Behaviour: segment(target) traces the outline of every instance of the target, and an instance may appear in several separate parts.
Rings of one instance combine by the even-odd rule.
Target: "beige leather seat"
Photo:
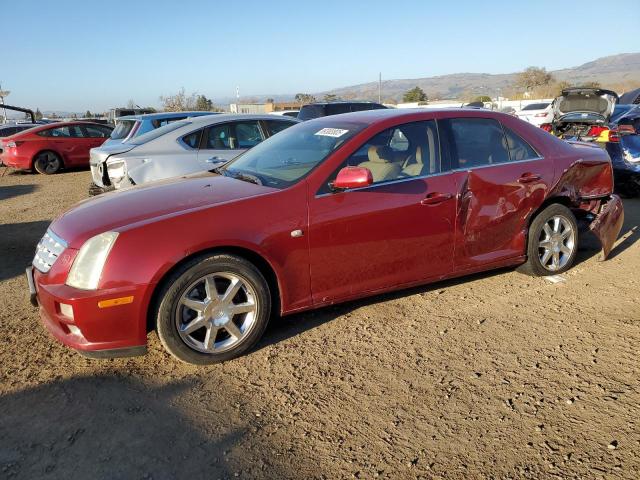
[[[438,169],[435,152],[436,152],[435,136],[433,130],[429,128],[427,131],[427,136],[428,150],[424,151],[422,146],[417,146],[414,155],[411,155],[403,165],[402,174],[406,176],[420,176],[432,173],[437,173]]]
[[[393,152],[389,147],[383,146],[370,146],[368,149],[368,161],[362,163],[357,166],[368,169],[371,171],[374,183],[398,178],[401,171],[401,165],[393,162]]]
[[[418,146],[414,155],[410,156],[405,163],[403,168],[402,173],[407,176],[419,176],[423,173],[424,165],[422,155],[422,147]]]

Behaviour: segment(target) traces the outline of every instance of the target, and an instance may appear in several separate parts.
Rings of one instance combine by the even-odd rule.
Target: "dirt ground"
[[[178,363],[163,352],[155,334],[151,334],[149,355],[132,359],[88,360],[54,341],[41,326],[36,309],[29,304],[24,269],[30,262],[36,245],[52,218],[86,196],[90,176],[86,170],[47,176],[6,172],[0,182],[0,478],[46,479],[51,478],[135,479],[210,478],[640,478],[640,200],[625,200],[626,222],[611,259],[600,263],[594,239],[583,237],[579,263],[558,282],[528,277],[509,269],[404,291],[273,321],[258,348],[242,358],[217,366],[195,368]]]

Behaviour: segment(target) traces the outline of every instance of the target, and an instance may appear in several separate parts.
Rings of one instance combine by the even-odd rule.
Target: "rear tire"
[[[59,155],[54,152],[50,151],[45,151],[37,154],[33,161],[33,165],[35,169],[38,173],[48,175],[57,173],[63,166],[63,162]]]
[[[578,248],[578,226],[574,215],[566,206],[559,204],[551,204],[538,214],[531,223],[528,234],[527,249],[527,262],[520,267],[521,272],[535,276],[545,276],[563,273],[571,267],[575,260]]]
[[[156,329],[162,344],[169,353],[183,362],[196,365],[206,365],[226,361],[241,355],[256,345],[266,329],[271,314],[271,297],[268,284],[261,272],[251,263],[243,258],[227,254],[202,255],[182,265],[168,278],[158,296],[159,302],[156,317]]]

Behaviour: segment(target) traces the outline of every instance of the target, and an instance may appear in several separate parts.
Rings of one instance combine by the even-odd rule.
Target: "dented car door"
[[[543,158],[523,139],[514,132],[504,127],[496,119],[470,118],[451,118],[441,122],[441,131],[447,140],[455,170],[458,195],[455,250],[455,264],[457,269],[469,269],[522,256],[525,250],[527,223],[530,216],[543,203],[554,176],[553,160]]]

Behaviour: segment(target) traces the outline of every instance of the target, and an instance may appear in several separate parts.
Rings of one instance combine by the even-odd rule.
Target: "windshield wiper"
[[[216,167],[208,171],[210,172],[218,174],[224,176],[226,176],[225,171],[220,165],[220,167]]]
[[[243,181],[247,181],[247,182],[256,184],[257,185],[262,185],[262,182],[256,177],[252,175],[241,173],[237,173],[233,175],[233,178]]]

